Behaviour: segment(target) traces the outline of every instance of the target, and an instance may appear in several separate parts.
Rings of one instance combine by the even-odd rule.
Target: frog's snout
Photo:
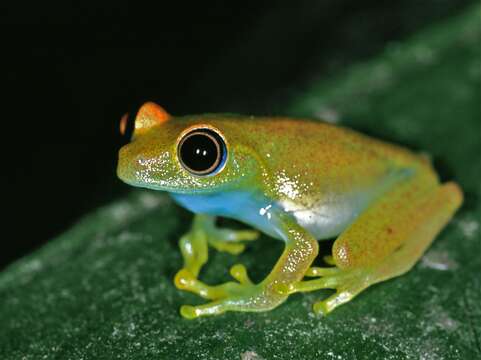
[[[155,184],[158,185],[162,182],[168,182],[170,178],[175,178],[174,171],[171,165],[171,156],[169,152],[162,152],[158,153],[145,151],[142,147],[134,146],[131,143],[121,148],[119,152],[117,170],[117,176],[125,183],[136,186],[143,186]]]
[[[134,162],[131,161],[131,156],[126,146],[123,146],[119,151],[118,161],[117,168],[117,174],[118,178],[127,183],[132,183],[135,179],[135,170],[133,167]]]

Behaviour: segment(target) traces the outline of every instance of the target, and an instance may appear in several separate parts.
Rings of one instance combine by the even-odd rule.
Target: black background
[[[380,51],[390,42],[402,40],[415,31],[441,18],[456,14],[472,0],[383,1],[333,0],[317,1],[299,1],[211,2],[155,2],[155,6],[124,1],[84,2],[63,2],[46,6],[46,2],[1,3],[0,7],[1,41],[1,151],[2,227],[0,231],[0,267],[37,247],[65,229],[83,214],[128,190],[115,176],[116,154],[123,141],[118,132],[118,122],[122,115],[147,100],[156,101],[173,114],[212,112],[242,112],[269,114],[278,113],[284,99],[289,97],[293,84],[307,83],[311,77],[327,76]]]

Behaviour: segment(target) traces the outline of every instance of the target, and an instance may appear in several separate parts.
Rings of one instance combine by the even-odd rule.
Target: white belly
[[[297,220],[298,224],[306,229],[317,239],[325,239],[335,237],[344,231],[368,205],[368,201],[363,195],[356,199],[336,199],[336,201],[320,202],[309,208],[300,207],[286,201],[280,205]]]
[[[309,231],[313,236],[320,240],[334,237],[342,233],[372,202],[389,189],[398,181],[411,173],[404,171],[394,172],[383,179],[380,179],[379,183],[367,189],[354,191],[349,194],[325,194],[323,198],[309,206],[302,205],[286,200],[280,202],[281,207],[295,218],[299,224]]]

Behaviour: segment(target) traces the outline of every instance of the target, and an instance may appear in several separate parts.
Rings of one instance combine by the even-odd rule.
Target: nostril
[[[135,158],[135,160],[136,164],[144,166],[145,165],[146,165],[147,160],[144,156],[140,155],[137,155]]]

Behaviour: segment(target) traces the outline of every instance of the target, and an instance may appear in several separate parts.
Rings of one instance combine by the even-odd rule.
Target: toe
[[[231,276],[242,284],[246,284],[251,285],[253,284],[249,277],[248,278],[247,270],[245,266],[241,264],[237,264],[233,266],[232,266],[230,270],[230,272]]]
[[[340,271],[341,270],[335,267],[330,268],[312,267],[311,267],[306,271],[305,276],[308,277],[319,277],[324,276],[335,275],[339,273]]]
[[[196,312],[196,308],[194,306],[186,305],[182,305],[180,309],[180,312],[181,316],[187,319],[193,319],[199,316]]]
[[[186,269],[184,268],[180,270],[179,270],[175,276],[174,279],[174,283],[177,288],[183,290],[191,289],[194,285],[195,281],[195,277]]]

